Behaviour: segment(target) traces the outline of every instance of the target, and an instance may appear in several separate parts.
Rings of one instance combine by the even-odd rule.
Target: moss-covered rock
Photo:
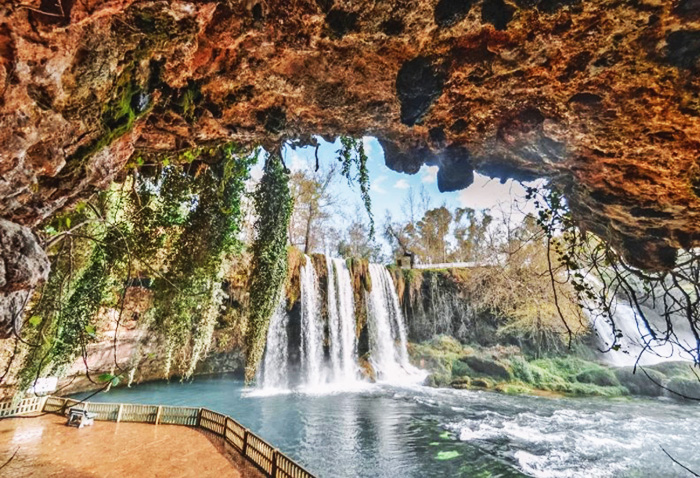
[[[476,372],[491,377],[498,378],[504,380],[508,380],[512,378],[512,374],[508,366],[498,361],[487,357],[474,355],[468,355],[461,358],[460,361],[465,363]]]
[[[576,375],[576,379],[578,382],[592,384],[604,387],[615,387],[620,386],[620,382],[612,370],[601,367],[586,370]]]
[[[476,378],[471,381],[471,385],[474,387],[488,389],[493,389],[496,385],[494,381],[488,378],[482,377],[478,377],[480,378]]]
[[[450,385],[452,388],[459,389],[466,389],[470,388],[472,381],[468,376],[462,376],[455,378],[451,381]]]
[[[652,369],[645,370],[649,377],[641,370],[634,371],[634,367],[624,367],[615,369],[614,373],[621,384],[627,388],[632,395],[652,396],[651,397],[663,396],[665,392],[661,385],[664,385],[668,380],[666,376],[662,373]]]
[[[690,379],[679,377],[675,377],[670,379],[666,386],[671,392],[675,392],[676,396],[693,400],[700,400],[700,381],[696,378]]]

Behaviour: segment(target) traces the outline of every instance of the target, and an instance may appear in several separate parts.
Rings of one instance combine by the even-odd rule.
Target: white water
[[[278,306],[271,319],[268,330],[265,357],[263,367],[262,389],[287,389],[289,385],[288,346],[288,335],[287,330],[289,319],[285,305],[285,295],[280,293],[281,297]]]
[[[623,335],[615,340],[612,326],[609,320],[599,312],[595,312],[589,317],[598,337],[599,348],[605,352],[601,353],[602,360],[613,366],[650,365],[666,361],[692,361],[693,357],[679,346],[663,339],[667,326],[665,318],[652,308],[642,305],[641,310],[644,315],[644,320],[639,312],[623,299],[616,299],[613,308],[613,319],[616,328]],[[695,339],[684,317],[678,314],[672,314],[670,318],[673,324],[674,340],[691,350],[695,347]],[[599,288],[603,285],[590,276],[588,279],[594,287]],[[619,345],[619,350],[610,350],[613,344]],[[657,339],[652,335],[656,334]]]
[[[333,374],[332,381],[344,383],[357,381],[357,344],[355,330],[354,298],[350,273],[344,260],[340,259],[331,259],[327,257],[328,279],[328,303],[330,346],[330,357]]]
[[[380,381],[401,382],[421,380],[426,376],[408,362],[406,330],[403,316],[401,312],[394,284],[388,271],[384,266],[377,264],[370,264],[369,268],[372,285],[372,289],[368,296],[368,321],[370,361]]]
[[[261,384],[263,393],[300,388],[313,393],[321,393],[364,388],[368,384],[360,379],[354,293],[351,275],[344,260],[326,258],[326,264],[328,281],[326,294],[328,315],[327,338],[324,332],[320,284],[311,258],[307,256],[300,272],[301,308],[299,370],[298,374],[289,366],[294,353],[288,346],[289,319],[283,301],[271,320],[267,341]],[[369,268],[373,286],[372,292],[367,294],[367,323],[369,335],[369,359],[380,381],[395,383],[415,383],[426,377],[423,372],[410,365],[408,358],[406,328],[392,279],[384,265],[371,264]],[[324,344],[328,347],[324,354]]]
[[[319,298],[319,286],[316,272],[310,257],[306,256],[306,261],[301,270],[301,324],[302,328],[301,347],[302,351],[301,355],[302,375],[307,386],[313,387],[323,383],[323,361],[324,357],[323,348],[323,325],[320,319]]]

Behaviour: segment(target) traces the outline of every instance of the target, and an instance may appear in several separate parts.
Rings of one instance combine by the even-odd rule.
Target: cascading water
[[[328,303],[330,346],[330,357],[333,375],[332,382],[345,382],[356,381],[357,369],[357,349],[355,331],[354,302],[351,275],[344,260],[327,258],[328,282]]]
[[[262,372],[262,389],[287,389],[289,385],[288,342],[288,335],[287,331],[289,320],[285,305],[284,294],[281,294],[281,299],[270,321],[270,325],[268,329],[266,348]]]
[[[325,336],[319,280],[311,258],[307,256],[300,272],[301,304],[298,380],[296,370],[292,371],[290,363],[293,352],[289,347],[294,341],[289,341],[290,319],[282,302],[272,318],[269,329],[261,383],[263,389],[278,389],[295,387],[312,388],[326,385],[355,386],[359,381],[358,350],[353,282],[345,260],[326,258],[327,280],[327,310],[328,316],[327,337]],[[369,268],[373,285],[372,292],[367,295],[367,306],[370,349],[370,361],[380,381],[416,381],[422,377],[420,371],[409,364],[407,350],[407,333],[394,285],[389,273],[383,265],[371,264]],[[327,353],[323,352],[327,343]]]
[[[319,286],[316,272],[310,257],[306,256],[306,262],[301,268],[301,325],[302,329],[301,344],[302,355],[301,353],[302,375],[307,386],[314,386],[323,383],[323,361],[324,357],[323,348],[323,324],[320,316],[319,301]]]
[[[616,340],[610,321],[594,308],[594,312],[590,315],[591,323],[597,334],[600,349],[606,351],[600,355],[602,360],[613,366],[650,365],[666,361],[692,361],[693,357],[676,344],[661,339],[654,339],[650,326],[658,338],[662,338],[667,327],[666,319],[653,308],[645,305],[640,306],[644,319],[639,312],[623,299],[616,298],[613,309],[613,320],[615,328],[623,335]],[[674,330],[675,340],[689,350],[693,350],[696,345],[696,341],[684,317],[672,313],[669,318],[674,324]],[[599,289],[603,285],[593,277],[589,277],[588,281],[595,288]],[[617,350],[610,349],[613,344],[619,345]]]
[[[394,285],[388,271],[384,266],[377,264],[370,264],[369,268],[372,285],[372,290],[368,297],[368,320],[370,351],[370,361],[379,379],[383,380],[400,381],[410,377],[419,375],[419,370],[409,364],[408,360],[406,330]]]

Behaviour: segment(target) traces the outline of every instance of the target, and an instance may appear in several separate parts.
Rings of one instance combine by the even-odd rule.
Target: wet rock
[[[435,8],[434,13],[435,22],[442,27],[449,27],[457,23],[466,17],[470,10],[474,2],[473,0],[439,0]]]
[[[272,106],[256,113],[256,118],[262,125],[263,123],[265,129],[271,133],[277,134],[282,132],[285,128],[287,123],[286,112],[282,107],[276,106]]]
[[[676,393],[671,395],[675,398],[682,398],[695,401],[700,399],[700,382],[697,378],[689,379],[679,377],[675,377],[670,380],[666,386],[670,391]]]
[[[492,24],[497,30],[505,30],[508,24],[512,19],[515,11],[514,7],[504,2],[504,0],[484,0],[482,5],[481,16],[483,22]]]
[[[450,131],[454,133],[460,133],[467,129],[468,123],[465,119],[461,118],[460,118],[455,121],[454,121],[450,127]]]
[[[402,34],[405,29],[405,25],[402,19],[398,18],[390,18],[382,23],[380,26],[382,32],[389,36],[397,36]]]
[[[332,9],[326,16],[326,22],[333,35],[339,38],[349,33],[357,30],[357,26],[358,14],[354,12],[350,12],[338,9]]]
[[[601,96],[593,93],[587,92],[582,92],[574,95],[569,98],[569,103],[576,103],[589,106],[593,106],[599,104],[602,100]]]
[[[538,2],[537,9],[545,13],[555,13],[561,9],[574,6],[580,4],[582,0],[542,0]]]
[[[662,386],[666,383],[667,379],[665,375],[657,371],[651,369],[645,370],[649,377],[641,370],[634,371],[634,367],[623,367],[614,370],[615,375],[621,384],[628,389],[631,394],[635,395],[650,396],[652,397],[663,396],[665,392]]]
[[[680,0],[677,4],[673,11],[677,15],[685,18],[692,19],[697,19],[700,15],[700,0]]]
[[[13,330],[19,332],[21,324],[22,314],[27,300],[35,288],[47,279],[50,268],[48,257],[29,228],[11,222],[0,218],[0,338],[8,338],[13,334]]]
[[[508,380],[512,377],[512,373],[507,366],[495,360],[484,357],[481,357],[473,355],[468,355],[459,359],[465,363],[476,372],[504,380]],[[472,383],[477,386],[482,386],[477,384],[477,379],[473,379]]]
[[[434,127],[429,130],[429,137],[432,143],[437,147],[441,148],[445,146],[446,136],[444,130],[440,127]]]
[[[464,376],[451,380],[453,381],[450,384],[451,387],[455,389],[466,389],[470,388],[471,382],[471,381],[470,377]]]
[[[387,167],[395,171],[410,174],[416,174],[424,163],[426,156],[432,157],[432,152],[426,147],[421,147],[402,149],[394,142],[379,138],[379,142],[384,152],[385,163]]]
[[[700,60],[700,30],[679,30],[668,34],[666,38],[667,43],[666,54],[666,58],[669,63],[680,68],[695,70],[698,66],[698,60]]]
[[[463,189],[471,185],[474,180],[474,171],[469,152],[467,149],[459,146],[450,146],[441,153],[436,154],[438,159],[427,164],[439,166],[437,177],[437,185],[440,192],[449,192]]]
[[[396,87],[397,95],[401,104],[401,122],[409,126],[420,123],[432,104],[442,93],[446,79],[446,75],[442,67],[433,58],[419,56],[403,64],[398,73],[396,81]]]

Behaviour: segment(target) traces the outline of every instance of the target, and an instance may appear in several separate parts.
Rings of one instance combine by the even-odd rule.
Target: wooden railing
[[[40,412],[43,410],[47,397],[32,397],[17,401],[0,402],[0,417],[6,417],[22,415],[30,413]]]
[[[97,420],[121,422],[135,422],[159,424],[173,424],[201,428],[221,437],[232,447],[261,471],[265,476],[273,478],[316,478],[312,474],[257,435],[230,417],[204,408],[89,402],[82,402],[73,399],[49,396],[26,399],[14,405],[10,402],[0,404],[0,417],[23,415],[38,412],[53,413],[65,415],[70,408],[78,407],[95,414]]]

